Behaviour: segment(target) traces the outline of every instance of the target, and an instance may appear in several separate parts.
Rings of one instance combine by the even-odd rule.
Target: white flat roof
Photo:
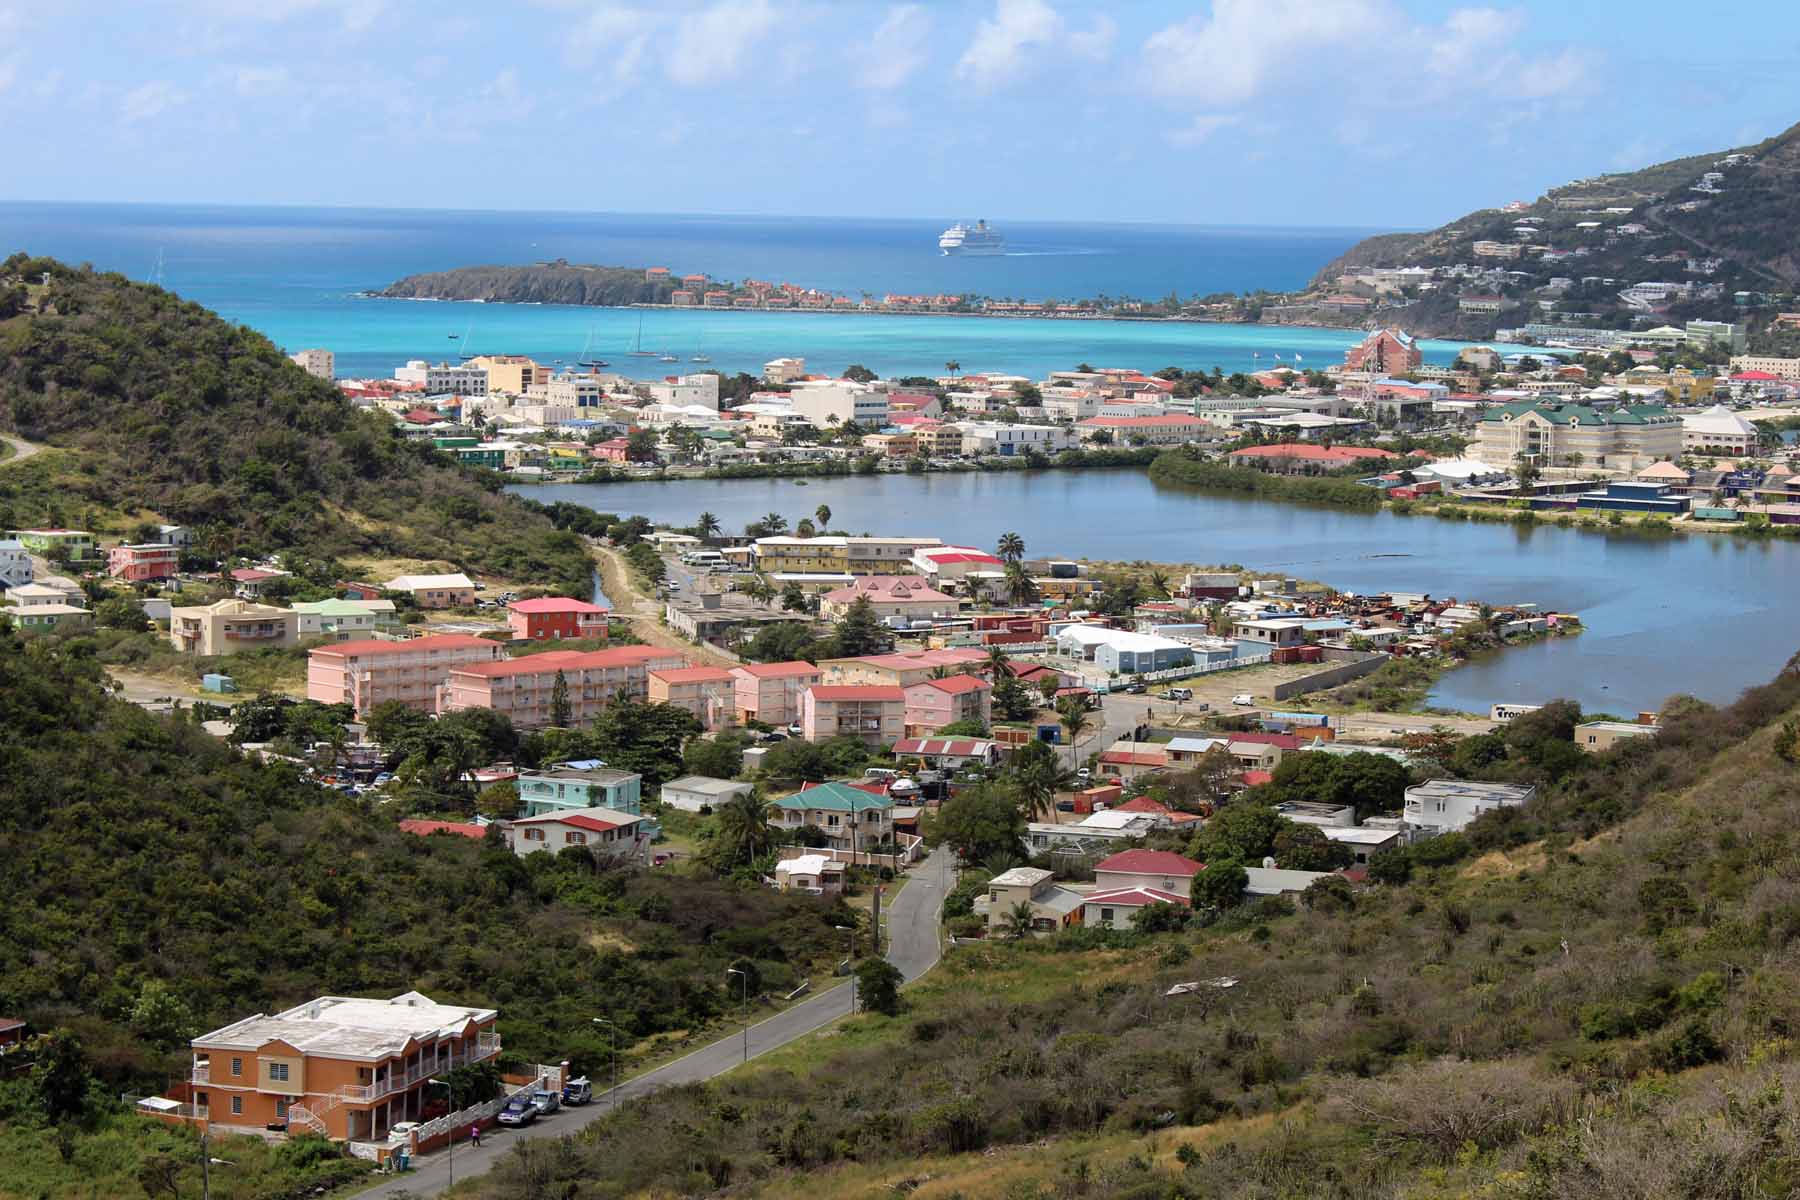
[[[272,1041],[282,1041],[307,1054],[356,1059],[381,1059],[401,1052],[409,1041],[461,1034],[469,1024],[492,1021],[497,1010],[440,1004],[417,992],[409,992],[386,1000],[325,996],[271,1016],[258,1014],[192,1040],[194,1049],[232,1049],[255,1050]]]

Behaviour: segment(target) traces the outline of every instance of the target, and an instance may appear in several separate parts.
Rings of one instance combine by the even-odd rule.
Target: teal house
[[[590,767],[564,764],[548,770],[521,772],[517,782],[524,817],[531,817],[586,808],[606,808],[641,816],[641,777],[636,774],[598,766]]]

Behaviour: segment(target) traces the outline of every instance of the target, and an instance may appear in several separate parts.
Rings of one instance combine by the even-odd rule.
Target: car
[[[772,731],[762,734],[759,740],[763,743],[767,744],[785,741],[788,740],[788,735],[778,731]]]
[[[593,1095],[591,1083],[586,1077],[577,1077],[564,1083],[561,1093],[562,1104],[572,1106],[580,1106],[591,1102]]]
[[[1084,767],[1076,770],[1076,777],[1081,780],[1089,780],[1092,775],[1091,769]]]
[[[501,1125],[524,1126],[533,1123],[539,1115],[538,1109],[529,1097],[520,1095],[509,1099],[496,1118]]]
[[[392,772],[381,772],[374,777],[373,781],[373,785],[378,787],[383,786],[391,782],[393,778]]]
[[[1232,696],[1231,701],[1232,705],[1245,706],[1253,706],[1255,701],[1252,695],[1247,693],[1243,693]]]
[[[794,722],[787,727],[786,731],[790,736],[797,737],[801,736],[803,732],[803,726],[798,722]]]
[[[388,1134],[390,1142],[409,1143],[413,1133],[421,1127],[421,1123],[414,1121],[401,1121],[391,1126]]]
[[[1167,697],[1172,700],[1179,701],[1185,701],[1193,699],[1193,693],[1191,689],[1183,687],[1181,688],[1169,688],[1166,693]]]
[[[557,1093],[540,1089],[531,1093],[529,1098],[531,1103],[535,1106],[540,1115],[546,1115],[558,1111],[560,1107],[560,1101]]]
[[[1133,695],[1144,694],[1147,690],[1146,684],[1140,682],[1134,682],[1127,685],[1122,689],[1124,693]]]

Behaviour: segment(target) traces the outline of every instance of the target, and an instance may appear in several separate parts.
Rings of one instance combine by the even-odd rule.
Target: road
[[[591,1106],[567,1109],[521,1131],[495,1129],[484,1134],[479,1150],[459,1142],[453,1153],[438,1152],[417,1160],[414,1171],[385,1181],[359,1195],[367,1197],[433,1196],[449,1185],[452,1164],[458,1180],[485,1173],[520,1140],[569,1135],[601,1118],[612,1106],[668,1086],[701,1081],[723,1075],[751,1060],[850,1014],[850,985],[845,982],[749,1027],[746,1035],[731,1035],[597,1096]],[[898,893],[886,922],[891,943],[886,956],[910,982],[927,972],[940,957],[939,916],[942,900],[952,879],[949,851],[942,849],[912,870],[907,885]]]
[[[35,456],[45,448],[40,445],[30,443],[14,435],[0,433],[0,440],[10,446],[13,453],[0,461],[0,466],[14,465]]]

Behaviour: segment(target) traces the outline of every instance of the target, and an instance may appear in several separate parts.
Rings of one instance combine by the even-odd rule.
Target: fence
[[[1199,664],[1166,669],[1109,681],[1101,687],[1107,692],[1118,691],[1135,682],[1155,683],[1160,682],[1170,682],[1252,666],[1266,664],[1272,661],[1273,654],[1265,654],[1241,656],[1217,663]]]
[[[791,858],[815,854],[826,855],[834,861],[854,865],[885,867],[897,870],[914,861],[923,842],[923,837],[901,834],[898,838],[900,849],[898,854],[876,853],[860,850],[853,851],[826,847],[790,847],[783,850],[784,857]]]
[[[1279,700],[1337,685],[1371,673],[1390,659],[1388,655],[1376,653],[1354,661],[1342,662],[1299,678],[1276,685],[1272,690],[1273,699]]]

